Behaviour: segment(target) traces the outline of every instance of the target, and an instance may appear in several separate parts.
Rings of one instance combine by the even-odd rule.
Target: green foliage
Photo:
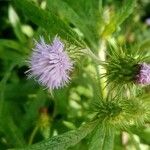
[[[38,150],[45,149],[62,150],[64,150],[71,146],[72,146],[76,144],[81,140],[89,133],[90,133],[97,124],[97,122],[90,122],[90,123],[82,125],[80,128],[74,131],[70,131],[65,133],[61,135],[55,136],[40,143],[36,144],[32,146],[26,147],[28,148],[18,149],[19,150],[29,150],[34,149]]]
[[[120,1],[110,0],[22,0],[15,0],[13,1],[3,2],[0,11],[3,15],[0,19],[0,64],[1,68],[0,75],[0,150],[10,149],[17,150],[64,150],[68,149],[75,150],[120,150],[124,149],[128,150],[135,149],[142,150],[150,147],[150,131],[149,127],[150,119],[150,98],[149,94],[150,86],[136,85],[135,78],[139,70],[138,65],[145,62],[150,63],[150,55],[149,51],[150,47],[149,29],[149,25],[145,23],[145,19],[148,15],[150,4],[145,0],[143,1],[129,0]],[[26,61],[31,54],[34,44],[34,39],[38,40],[42,36],[50,44],[55,35],[59,36],[65,44],[65,48],[69,54],[70,58],[74,60],[74,68],[70,75],[71,81],[66,87],[53,91],[45,89],[36,83],[36,80],[28,79],[25,73],[28,69]]]
[[[136,0],[129,0],[125,1],[122,5],[124,6],[122,7],[116,12],[114,13],[117,14],[113,16],[110,20],[108,24],[106,25],[102,34],[103,37],[106,37],[111,35],[124,21],[133,11],[136,3]]]
[[[108,56],[109,58],[106,64],[104,64],[105,69],[106,67],[107,72],[103,74],[103,77],[107,77],[107,81],[108,87],[109,85],[111,89],[117,88],[121,90],[125,90],[127,89],[131,90],[130,92],[134,91],[135,89],[135,85],[137,85],[137,90],[138,88],[138,86],[136,82],[136,77],[139,71],[139,64],[145,62],[146,62],[146,58],[145,53],[144,53],[140,50],[136,49],[136,51],[129,48],[113,48],[111,47],[108,51]]]
[[[147,105],[149,105],[149,102],[146,102],[140,99],[128,99],[122,98],[124,99],[118,98],[114,98],[114,100],[111,96],[111,99],[102,100],[102,102],[96,103],[93,107],[93,112],[95,112],[96,113],[95,118],[96,120],[96,118],[105,124],[107,125],[105,126],[111,126],[115,128],[126,128],[132,125],[142,125],[147,119],[149,120],[150,111]]]
[[[60,0],[53,1],[51,0],[47,0],[47,2],[49,10],[51,10],[55,13],[60,15],[59,16],[67,21],[67,23],[72,23],[75,27],[75,28],[79,29],[80,33],[81,31],[83,35],[86,39],[91,47],[95,49],[97,48],[98,44],[98,32],[99,24],[101,20],[100,12],[101,6],[100,2],[92,1],[88,0],[88,1],[83,0],[76,2],[72,2]],[[87,15],[89,19],[87,23]]]
[[[114,139],[114,134],[115,130],[112,128],[102,125],[103,126],[98,126],[98,128],[96,128],[95,132],[92,138],[90,143],[89,150],[104,150],[113,149]]]
[[[83,45],[82,41],[79,40],[77,34],[68,26],[56,16],[53,13],[45,11],[39,8],[34,4],[31,2],[27,0],[23,0],[23,1],[16,0],[16,5],[18,5],[18,7],[21,7],[25,14],[31,21],[40,26],[44,28],[48,34],[52,34],[52,36],[53,36],[59,33],[60,36],[65,39],[67,38],[68,41],[68,38],[70,42],[79,46],[83,46]]]

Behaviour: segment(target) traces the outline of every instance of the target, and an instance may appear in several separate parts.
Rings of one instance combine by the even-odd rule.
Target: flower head
[[[62,41],[56,36],[55,37],[51,45],[50,44],[46,44],[43,38],[40,38],[40,42],[38,44],[37,40],[35,43],[36,45],[35,47],[32,55],[29,61],[29,66],[30,68],[28,72],[30,73],[29,77],[35,77],[38,81],[40,83],[50,89],[56,89],[63,86],[67,83],[69,82],[70,76],[69,78],[69,73],[72,69],[73,67],[73,63],[70,59],[68,55],[64,50],[64,45]]]
[[[150,64],[142,63],[143,64],[139,64],[139,72],[137,76],[136,75],[136,80],[138,84],[145,84],[143,85],[147,84],[146,85],[150,84]]]
[[[147,18],[145,21],[145,22],[149,27],[150,25],[150,18]]]

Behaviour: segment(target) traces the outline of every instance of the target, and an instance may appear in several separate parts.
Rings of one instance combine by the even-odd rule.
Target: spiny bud
[[[137,62],[134,58],[128,57],[121,58],[121,57],[118,59],[113,59],[109,60],[106,66],[106,71],[107,71],[105,76],[108,78],[108,82],[111,83],[113,83],[115,85],[121,85],[119,84],[123,85],[127,84],[134,83],[139,69],[139,66]]]
[[[131,93],[131,90],[139,84],[146,85],[150,84],[150,65],[143,62],[147,59],[146,58],[145,54],[141,53],[140,54],[140,50],[128,50],[124,49],[123,51],[120,47],[120,49],[114,49],[110,50],[110,53],[108,53],[108,59],[105,64],[106,72],[104,75],[105,78],[106,76],[107,81],[107,85],[108,85],[112,88],[117,88],[120,90],[122,89],[123,91],[128,89]]]
[[[38,121],[40,129],[42,134],[44,138],[49,138],[50,136],[51,122],[52,121],[48,113],[48,108],[47,108],[43,107],[45,108],[40,108],[39,113],[40,113],[39,122]]]
[[[102,122],[109,125],[120,128],[125,128],[132,125],[135,125],[140,124],[138,125],[144,124],[144,123],[149,117],[148,118],[149,114],[148,103],[138,98],[128,99],[124,99],[117,97],[115,98],[113,98],[101,100],[101,102],[99,102],[93,105],[93,112],[97,113],[96,114],[94,119],[98,119]]]

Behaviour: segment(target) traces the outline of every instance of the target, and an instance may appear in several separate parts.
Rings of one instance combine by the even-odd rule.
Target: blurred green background
[[[38,85],[37,82],[32,79],[28,79],[25,73],[28,69],[26,61],[31,54],[33,46],[33,38],[38,39],[41,34],[48,38],[49,34],[42,26],[35,23],[24,14],[19,5],[12,0],[0,0],[0,150],[5,150],[9,148],[23,147],[40,141],[54,135],[60,134],[70,130],[78,128],[80,124],[90,117],[89,109],[91,100],[94,99],[94,95],[96,84],[93,80],[96,73],[96,69],[95,64],[92,63],[91,60],[85,57],[77,65],[75,70],[72,75],[72,79],[70,84],[62,89],[51,92]],[[130,17],[119,27],[115,33],[116,41],[121,45],[131,45],[137,43],[141,43],[143,50],[150,50],[150,0],[138,0],[136,8]],[[140,146],[142,150],[150,150],[150,127],[148,122],[145,128],[134,130],[135,136],[132,140],[129,138],[127,133],[124,133],[116,135],[114,150],[128,149],[129,150],[136,149],[134,139]],[[107,17],[115,14],[115,10],[119,9],[121,1],[117,0],[103,0],[104,15],[104,19],[107,23]],[[61,19],[80,36],[83,36],[81,32],[77,29],[71,21],[69,22],[61,13],[60,15]],[[87,150],[87,139],[83,140],[76,146],[71,149],[79,150]],[[33,3],[44,10],[47,6],[45,0],[33,0]],[[73,5],[75,12],[83,8],[79,5],[78,1],[66,0],[68,4]],[[89,16],[84,16],[86,21],[85,24],[88,24]],[[52,30],[54,33],[58,31],[53,28]],[[89,47],[93,47],[88,41]],[[49,27],[49,31],[51,32],[51,27]]]

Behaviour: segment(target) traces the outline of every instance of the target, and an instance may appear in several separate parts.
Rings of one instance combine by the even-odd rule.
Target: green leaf
[[[31,92],[35,94],[29,94],[29,91],[27,91],[27,88],[31,91],[32,90],[31,87],[25,87],[28,86],[26,85],[28,84],[24,85],[23,90],[24,90],[28,92],[28,96],[30,96],[28,103],[25,105],[25,109],[26,113],[25,114],[22,118],[21,127],[23,130],[24,131],[25,131],[30,127],[31,127],[32,124],[36,124],[35,123],[37,120],[39,113],[40,108],[44,107],[46,102],[47,99],[48,101],[48,97],[46,92],[40,89],[38,91],[36,88],[36,92],[32,92],[34,91]]]
[[[5,60],[3,61],[14,63],[20,66],[25,65],[26,64],[25,60],[27,59],[26,55],[21,55],[23,54],[18,53],[18,51],[12,51],[12,50],[7,48],[7,49],[2,47],[1,49],[0,47],[0,59]]]
[[[139,44],[139,49],[141,50],[148,51],[150,48],[150,39],[147,39],[143,41]]]
[[[107,128],[101,125],[99,125],[95,130],[89,146],[89,150],[113,150],[114,140],[114,128]]]
[[[46,150],[50,149],[48,150],[65,150],[70,147],[75,145],[79,142],[85,137],[94,129],[98,122],[96,120],[95,122],[91,122],[83,125],[76,130],[67,132],[61,135],[55,136],[49,139],[36,144],[28,147],[27,148],[19,149],[15,149],[18,150]]]
[[[15,64],[13,64],[8,68],[8,72],[7,70],[3,78],[0,83],[0,118],[1,118],[3,114],[2,111],[3,113],[3,107],[4,101],[5,97],[4,99],[4,94],[6,86],[6,83],[9,78],[11,74],[11,72],[15,66]]]
[[[110,35],[114,32],[115,32],[118,27],[124,22],[127,17],[129,17],[129,15],[133,12],[136,2],[136,0],[126,0],[125,3],[124,3],[122,8],[116,12],[115,11],[115,15],[111,17],[111,18],[108,24],[106,25],[102,34],[103,37],[106,37]]]
[[[53,92],[55,100],[56,110],[59,115],[59,113],[62,114],[67,114],[68,103],[69,95],[69,89],[67,88],[61,88],[63,89],[59,89]]]
[[[86,7],[88,6],[89,7],[90,5],[89,11],[91,11],[90,17],[89,19],[89,14],[84,20],[83,17],[78,14],[78,11],[76,11],[66,2],[62,0],[54,0],[56,1],[51,0],[47,0],[49,10],[51,10],[56,13],[59,14],[60,17],[66,20],[67,20],[68,23],[71,23],[81,31],[84,35],[84,36],[90,45],[95,48],[96,46],[97,38],[96,40],[97,31],[96,26],[98,22],[98,19],[95,17],[98,17],[98,12],[96,12],[98,8],[97,9],[95,8],[94,10],[94,7],[91,2],[92,1],[85,1]],[[93,29],[95,29],[94,32],[93,33]],[[87,22],[88,20],[88,24]],[[79,2],[80,4],[80,1]],[[83,12],[84,14],[84,11]],[[100,20],[100,17],[99,18]]]
[[[24,53],[28,51],[29,50],[25,48],[24,45],[23,45],[16,41],[7,39],[0,39],[0,48],[2,46],[3,47],[10,48],[17,51],[21,53]]]
[[[6,139],[7,142],[14,147],[22,147],[26,145],[25,141],[22,131],[21,133],[21,129],[17,126],[19,125],[14,121],[11,109],[12,109],[12,106],[13,108],[13,111],[17,111],[16,109],[16,105],[13,103],[7,102],[5,98],[5,100],[6,101],[0,102],[1,109],[0,107],[0,119],[1,117],[0,124],[0,129]],[[4,98],[6,97],[2,97]],[[13,106],[11,105],[15,105]]]
[[[48,32],[46,33],[53,35],[53,36],[58,34],[59,35],[63,38],[67,40],[68,40],[74,44],[75,44],[82,47],[84,44],[79,38],[77,34],[68,26],[61,20],[51,12],[49,12],[45,10],[43,10],[35,5],[35,4],[28,0],[15,0],[16,4],[24,13],[28,18],[29,19],[34,23],[43,28]]]
[[[16,125],[15,123],[10,116],[5,116],[5,120],[2,121],[1,119],[1,123],[2,125],[4,136],[5,134],[6,138],[10,144],[11,143],[14,147],[24,147],[25,145],[25,141],[23,137],[23,135],[21,131]]]
[[[81,20],[79,20],[87,26],[90,30],[90,31],[94,32],[92,31],[96,32],[95,28],[96,30],[99,24],[100,26],[102,15],[101,17],[102,13],[102,0],[92,0],[94,1],[88,0],[83,0],[75,1],[65,0],[61,0],[63,1],[79,16]]]

